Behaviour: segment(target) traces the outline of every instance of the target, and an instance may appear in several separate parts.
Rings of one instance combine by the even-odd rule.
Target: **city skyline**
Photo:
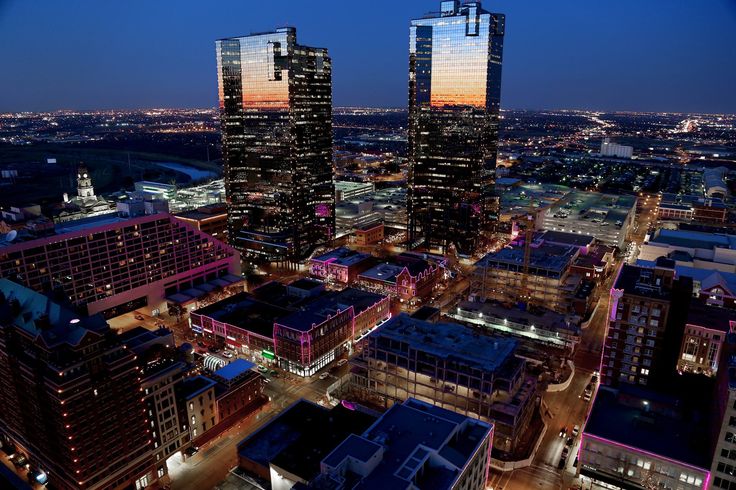
[[[81,2],[62,6],[41,2],[0,2],[0,47],[7,65],[18,68],[7,71],[0,84],[0,111],[45,111],[59,109],[117,109],[163,107],[214,107],[217,93],[212,88],[216,73],[212,57],[212,40],[227,36],[241,36],[288,24],[299,27],[304,43],[329,48],[335,63],[334,106],[405,107],[407,54],[405,49],[410,17],[437,9],[434,1],[412,2],[380,8],[365,4],[348,8],[285,1],[283,8],[273,9],[266,5],[221,3],[221,8],[206,10],[195,1],[172,10],[166,2],[144,8],[139,4],[126,4],[126,8]],[[517,5],[507,0],[500,0],[485,7],[506,13],[513,20],[507,27],[507,63],[504,76],[504,109],[583,109],[632,112],[736,113],[736,101],[727,84],[735,77],[733,64],[724,63],[735,40],[736,3],[720,0],[697,6],[689,2],[618,2],[614,5],[589,5],[580,1],[568,1],[549,13],[538,1]],[[33,33],[46,30],[54,33],[53,44]],[[675,26],[686,18],[688,29],[685,35]],[[31,30],[25,28],[27,18],[33,18],[38,27]],[[225,18],[214,18],[219,10],[231,13]],[[621,15],[626,24],[606,21]],[[332,20],[325,28],[325,11]]]

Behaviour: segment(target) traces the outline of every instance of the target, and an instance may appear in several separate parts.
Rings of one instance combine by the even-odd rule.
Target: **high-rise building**
[[[502,57],[505,16],[482,10],[480,2],[469,2],[462,5],[457,0],[441,1],[441,11],[411,21],[410,33],[409,120],[409,185],[408,202],[410,239],[417,242],[423,239],[428,246],[446,248],[453,243],[461,253],[472,253],[479,244],[480,231],[495,217],[495,207],[492,192],[497,153]]]
[[[8,444],[27,457],[32,467],[47,474],[51,487],[66,490],[117,488],[144,488],[158,479],[153,472],[152,435],[144,401],[141,396],[140,373],[135,354],[126,348],[100,315],[81,318],[73,311],[41,294],[6,279],[0,279],[0,420],[0,432],[4,445]]]
[[[650,387],[653,381],[662,382],[668,380],[676,370],[692,288],[692,280],[687,277],[675,277],[674,261],[660,257],[654,267],[643,267],[623,264],[612,289],[609,315],[601,366],[601,384],[616,387],[623,383]]]
[[[287,27],[272,32],[224,39],[216,41],[220,109],[223,138],[224,172],[228,211],[228,232],[230,243],[251,259],[278,261],[303,258],[318,244],[328,241],[334,232],[334,192],[332,159],[331,94],[331,61],[326,49],[297,45],[295,28]]]

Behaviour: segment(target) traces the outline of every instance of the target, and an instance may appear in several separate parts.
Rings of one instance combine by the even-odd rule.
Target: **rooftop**
[[[533,269],[553,272],[560,274],[566,270],[579,252],[577,246],[561,245],[545,242],[542,237],[537,237],[531,246],[529,265],[531,273],[535,273]],[[514,245],[508,246],[485,256],[477,262],[475,266],[499,268],[523,267],[525,251],[522,238]]]
[[[412,487],[430,490],[451,488],[491,430],[491,425],[414,399],[408,399],[403,403],[394,405],[360,436],[351,435],[322,461],[329,471],[338,468],[346,458],[354,458],[360,461],[366,461],[381,451],[379,464],[366,475],[354,475],[361,480],[355,489],[396,488],[408,488]]]
[[[659,299],[668,299],[671,295],[671,288],[661,281],[660,276],[656,272],[656,267],[651,268],[632,265],[627,264],[623,264],[614,286],[617,289],[622,289],[628,294],[643,296]]]
[[[486,372],[493,372],[499,370],[507,363],[514,359],[514,355],[518,342],[513,339],[481,335],[472,329],[459,324],[451,323],[433,323],[413,318],[405,313],[393,317],[372,333],[371,337],[385,337],[401,342],[408,343],[410,348],[419,351],[426,352],[438,357],[463,363]]]
[[[680,400],[664,393],[628,386],[619,390],[601,387],[597,394],[585,428],[585,435],[592,435],[618,444],[622,444],[704,469],[710,468],[711,449],[707,436],[709,432],[707,415],[710,407],[692,406],[688,403],[703,399],[710,403],[711,396],[688,396],[688,400]]]
[[[403,253],[389,259],[361,273],[359,276],[373,280],[377,280],[390,283],[395,283],[397,275],[401,273],[406,268],[410,275],[415,277],[421,273],[432,268],[432,265],[426,260],[410,253]]]
[[[354,251],[346,247],[340,247],[311,259],[314,261],[321,262],[331,262],[329,263],[348,267],[354,265],[365,260],[369,260],[372,256],[370,254],[366,254]],[[372,227],[377,225],[371,225]]]
[[[277,319],[290,314],[290,310],[262,302],[249,293],[242,292],[221,301],[217,302],[195,311],[193,313],[208,317],[220,322],[235,326],[268,338],[273,338],[273,327]]]
[[[674,267],[676,277],[687,277],[692,278],[695,283],[698,283],[701,290],[708,290],[717,286],[725,290],[728,295],[736,296],[736,273],[707,269],[697,268],[679,264]],[[645,267],[654,267],[656,262],[639,259],[636,264]]]
[[[708,249],[721,248],[736,249],[736,235],[731,235],[685,230],[677,230],[659,229],[655,233],[647,242],[651,244],[660,244],[672,246],[696,249]]]
[[[375,417],[364,412],[349,410],[340,405],[331,409],[326,408],[302,399],[294,403],[265,425],[239,443],[237,447],[239,456],[266,467],[273,464],[308,481],[319,475],[321,460],[350,435],[362,433],[375,421]]]
[[[79,345],[87,333],[92,332],[101,334],[109,330],[109,326],[101,315],[96,315],[89,317],[81,316],[70,308],[56,302],[46,295],[34,291],[14,282],[3,278],[0,282],[0,324],[12,324],[22,329],[30,336],[43,342],[46,346],[51,347],[63,344]]]
[[[277,320],[278,324],[300,331],[308,331],[313,327],[321,324],[331,317],[352,307],[355,316],[386,298],[382,295],[352,288],[347,288],[338,292],[329,292],[314,300],[304,304],[292,313]]]
[[[178,385],[179,393],[187,400],[191,399],[203,393],[209,389],[216,386],[218,384],[213,380],[204,376],[196,376],[194,377],[185,379],[183,382]]]
[[[592,245],[595,241],[595,237],[589,235],[585,235],[560,231],[546,230],[539,233],[539,238],[550,244],[567,245],[581,247],[586,247]]]
[[[238,358],[214,372],[213,375],[214,375],[228,382],[230,382],[234,380],[245,373],[254,372],[251,370],[255,367],[254,363]]]

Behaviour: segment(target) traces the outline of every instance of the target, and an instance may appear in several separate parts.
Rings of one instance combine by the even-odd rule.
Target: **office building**
[[[0,249],[0,276],[15,279],[33,290],[41,292],[61,289],[70,302],[92,314],[100,312],[109,318],[132,310],[141,309],[154,316],[165,313],[170,306],[188,302],[215,287],[241,282],[239,253],[231,247],[167,214],[155,214],[128,219],[107,215],[56,225],[56,234],[32,240],[12,243]]]
[[[682,341],[688,306],[692,295],[692,280],[686,277],[676,277],[673,261],[660,258],[653,268],[623,264],[610,292],[609,316],[600,371],[602,384],[616,387],[622,384],[646,386],[669,379],[675,370]]]
[[[454,0],[440,2],[440,11],[410,22],[409,122],[408,145],[409,174],[408,193],[409,238],[416,243],[425,242],[427,246],[444,250],[452,244],[461,254],[472,254],[478,247],[482,231],[495,219],[495,201],[492,197],[497,152],[502,58],[505,16],[483,10],[480,2],[461,3]]]
[[[228,240],[250,260],[279,261],[303,259],[317,245],[329,241],[334,234],[334,194],[332,156],[332,136],[331,61],[326,49],[309,47],[297,43],[296,30],[290,26],[272,32],[218,40],[216,44],[220,115],[223,138],[224,175],[228,210]]]
[[[388,407],[412,397],[458,413],[494,424],[494,447],[504,453],[513,453],[531,419],[537,403],[536,378],[527,376],[525,361],[515,356],[518,341],[512,339],[486,336],[462,325],[450,323],[432,323],[414,318],[403,313],[394,317],[370,334],[367,338],[361,354],[352,360],[351,389],[359,397]]]
[[[0,427],[4,443],[9,443],[28,458],[32,466],[46,473],[53,488],[68,490],[113,488],[144,488],[157,481],[152,453],[153,443],[149,418],[141,392],[140,371],[135,356],[118,340],[101,315],[84,317],[41,294],[6,279],[0,279]]]
[[[621,158],[624,159],[629,159],[633,158],[633,147],[631,146],[621,145],[610,141],[610,138],[604,138],[601,143],[600,152],[601,156]]]
[[[381,222],[383,218],[382,213],[377,210],[375,200],[356,199],[343,201],[336,205],[336,237],[338,238],[352,233],[356,230],[364,226],[368,226],[377,224]]]
[[[715,198],[707,198],[690,195],[670,194],[663,194],[657,208],[657,217],[661,223],[663,221],[676,222],[690,222],[704,224],[723,224],[727,223],[729,216],[729,208],[721,199]]]

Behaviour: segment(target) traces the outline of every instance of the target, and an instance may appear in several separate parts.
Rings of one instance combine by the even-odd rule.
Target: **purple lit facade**
[[[178,297],[182,302],[193,298],[184,291],[197,292],[197,286],[212,282],[231,284],[240,281],[240,257],[236,250],[190,225],[168,214],[161,213],[128,219],[94,220],[82,226],[66,225],[59,234],[30,241],[15,243],[0,249],[0,276],[17,280],[27,287],[40,292],[60,287],[74,305],[85,307],[89,314],[102,313],[108,318],[133,310],[145,308],[153,316],[167,311],[168,297]]]

